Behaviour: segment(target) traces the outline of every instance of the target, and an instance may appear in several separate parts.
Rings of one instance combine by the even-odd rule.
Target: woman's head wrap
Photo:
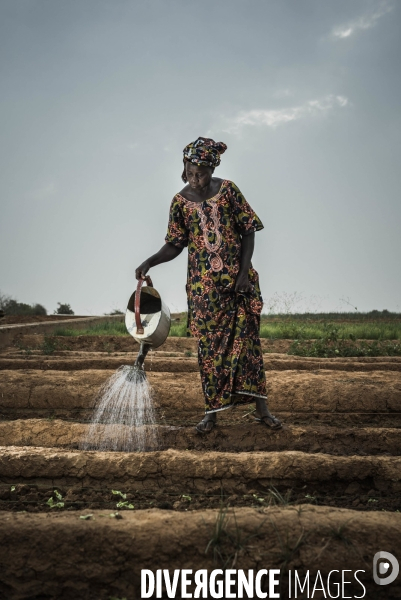
[[[200,165],[215,168],[220,164],[220,155],[224,153],[228,146],[222,142],[216,142],[212,139],[199,137],[196,141],[189,144],[183,149],[184,170],[182,178],[186,182],[185,169],[185,163],[189,162],[196,165]]]

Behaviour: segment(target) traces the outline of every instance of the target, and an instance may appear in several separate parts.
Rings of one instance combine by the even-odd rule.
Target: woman
[[[136,269],[136,279],[143,278],[151,267],[172,260],[188,246],[188,272],[186,289],[188,300],[188,333],[198,338],[198,358],[205,401],[205,417],[195,428],[201,433],[209,433],[216,423],[216,413],[235,405],[248,403],[255,399],[256,405],[255,418],[272,429],[280,429],[282,425],[278,419],[268,411],[266,404],[266,383],[259,335],[260,315],[263,304],[259,287],[258,275],[251,265],[255,233],[264,226],[233,182],[213,177],[214,170],[220,163],[220,156],[227,148],[224,143],[201,137],[184,148],[184,168],[182,179],[187,185],[172,199],[165,245]]]

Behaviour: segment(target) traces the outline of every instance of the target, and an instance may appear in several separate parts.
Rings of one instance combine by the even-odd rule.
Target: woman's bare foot
[[[200,433],[204,434],[206,433],[210,433],[216,424],[216,413],[207,413],[200,423],[196,426],[196,430]]]
[[[269,411],[265,400],[260,398],[256,398],[255,407],[256,405],[255,419],[260,422],[265,424],[268,427],[274,430],[281,429],[282,425],[281,421],[272,414]]]

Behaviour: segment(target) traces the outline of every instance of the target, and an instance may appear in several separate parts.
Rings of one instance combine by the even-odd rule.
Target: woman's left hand
[[[249,280],[248,275],[247,273],[242,273],[240,272],[237,277],[235,287],[235,292],[249,293],[253,291],[253,287]]]

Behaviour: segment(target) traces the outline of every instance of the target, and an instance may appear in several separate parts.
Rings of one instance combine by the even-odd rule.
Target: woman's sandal
[[[210,433],[216,424],[216,420],[212,418],[211,419],[209,415],[205,415],[201,422],[200,422],[196,425],[196,429],[199,433],[204,434]]]
[[[281,429],[282,425],[281,421],[268,411],[267,412],[268,414],[261,416],[255,410],[255,417],[254,415],[255,420],[264,424],[271,429],[276,430]]]

